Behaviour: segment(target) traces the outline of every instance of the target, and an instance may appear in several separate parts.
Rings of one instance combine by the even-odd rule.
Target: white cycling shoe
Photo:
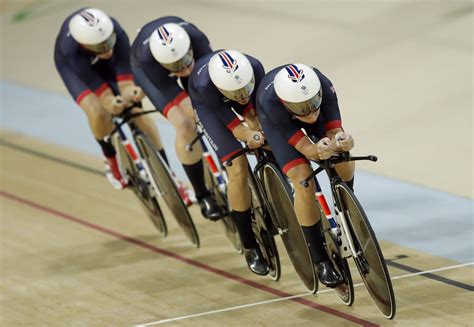
[[[125,178],[121,176],[125,176],[120,171],[116,157],[109,157],[111,158],[104,157],[105,170],[105,174],[107,179],[112,185],[115,189],[120,190],[125,189],[128,184],[128,182],[126,178]]]

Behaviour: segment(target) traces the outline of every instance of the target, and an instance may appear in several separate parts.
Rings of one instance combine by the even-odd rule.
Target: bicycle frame
[[[225,194],[227,191],[227,181],[225,176],[220,165],[217,165],[204,140],[203,139],[204,134],[201,127],[197,123],[196,125],[197,136],[186,146],[187,151],[192,151],[194,144],[199,140],[201,145],[204,157],[210,168],[212,173],[216,178],[219,187]]]
[[[317,199],[321,206],[323,213],[328,220],[331,226],[331,231],[336,238],[337,243],[336,243],[343,258],[354,257],[358,257],[358,254],[355,248],[354,242],[350,234],[346,232],[350,228],[346,217],[341,209],[342,207],[335,186],[343,182],[335,170],[335,165],[342,162],[364,160],[377,161],[377,157],[373,156],[357,157],[350,157],[350,153],[346,152],[337,157],[326,160],[314,161],[320,166],[313,173],[300,183],[305,187],[309,186],[309,181],[314,178],[317,190]],[[333,196],[333,203],[335,210],[335,224],[323,193],[316,177],[321,171],[326,171],[329,179]]]
[[[111,138],[113,134],[118,133],[120,141],[124,146],[128,153],[132,159],[139,172],[141,177],[148,183],[151,183],[151,196],[157,195],[161,197],[164,195],[163,191],[157,185],[153,178],[148,178],[148,176],[151,176],[151,170],[145,159],[144,161],[139,149],[138,154],[134,146],[138,147],[128,139],[125,133],[122,129],[122,125],[128,123],[128,124],[133,135],[135,135],[137,127],[134,125],[133,121],[128,121],[132,118],[147,114],[154,112],[155,111],[148,111],[136,113],[128,113],[129,109],[125,109],[123,114],[120,118],[118,117],[113,117],[113,122],[116,128],[110,133],[109,137]]]

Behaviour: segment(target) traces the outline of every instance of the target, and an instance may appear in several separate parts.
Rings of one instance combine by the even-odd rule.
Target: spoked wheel
[[[349,265],[346,258],[342,258],[339,251],[334,235],[331,231],[329,223],[327,219],[323,218],[322,219],[323,232],[325,241],[325,246],[329,256],[335,268],[343,278],[345,282],[334,289],[334,290],[339,298],[345,305],[350,306],[353,304],[355,296],[353,283]],[[323,213],[321,213],[322,218],[323,217]]]
[[[135,165],[120,141],[115,137],[115,145],[118,153],[121,166],[125,171],[129,179],[129,185],[137,197],[148,216],[157,229],[160,236],[166,236],[168,232],[166,223],[156,197],[150,194],[150,185],[140,177],[139,169]]]
[[[219,185],[210,168],[207,162],[204,160],[205,178],[205,182],[208,189],[209,189],[217,203],[224,211],[228,213],[228,214],[219,220],[219,224],[220,224],[227,238],[238,253],[243,253],[243,249],[237,229],[235,222],[229,211],[228,199],[224,191],[219,188]]]
[[[266,261],[269,268],[269,275],[272,280],[278,281],[281,276],[281,268],[279,254],[274,237],[269,231],[262,203],[254,180],[252,176],[249,176],[249,183],[251,194],[251,205],[253,217],[252,228],[255,235],[261,251]],[[271,221],[267,222],[271,224]]]
[[[290,259],[299,277],[307,289],[313,293],[317,292],[318,286],[318,282],[308,248],[302,231],[294,211],[291,193],[285,178],[277,167],[271,163],[264,166],[264,184],[265,190],[271,209],[271,213],[278,231],[281,236]]]
[[[391,281],[382,252],[366,215],[356,197],[346,184],[336,184],[336,190],[345,216],[350,226],[351,232],[358,256],[353,258],[368,292],[381,312],[386,318],[391,319],[395,316],[396,308],[395,297]]]
[[[184,203],[181,198],[174,180],[167,166],[158,155],[154,148],[143,134],[137,133],[135,137],[136,142],[149,166],[151,173],[150,179],[152,178],[158,187],[158,191],[177,221],[179,226],[181,227],[190,241],[198,248],[200,244],[199,236],[194,223],[185,204]]]

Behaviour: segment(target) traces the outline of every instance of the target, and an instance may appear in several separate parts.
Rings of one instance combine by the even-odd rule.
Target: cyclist
[[[168,16],[154,20],[143,26],[132,45],[131,62],[133,73],[137,84],[141,86],[153,104],[172,124],[176,130],[176,137],[175,144],[176,152],[193,187],[204,217],[214,220],[221,218],[224,214],[211,195],[205,184],[201,147],[199,143],[190,151],[185,148],[196,136],[194,115],[187,89],[188,77],[194,67],[194,61],[213,51],[206,36],[192,24],[177,17]]]
[[[144,95],[142,89],[134,84],[129,58],[130,46],[128,37],[117,21],[98,9],[90,8],[77,10],[64,21],[56,40],[54,57],[56,67],[69,92],[76,102],[84,111],[87,116],[91,131],[103,151],[107,178],[116,189],[123,189],[127,184],[119,169],[116,157],[116,152],[112,144],[103,140],[114,128],[111,116],[119,114],[126,108],[134,106],[133,111],[141,110],[140,101]],[[150,117],[143,116],[135,119],[138,125],[151,139],[157,149],[163,149],[156,126]],[[165,151],[159,150],[163,155]]]
[[[240,141],[246,142],[250,148],[260,147],[263,143],[263,135],[254,127],[258,125],[255,114],[255,94],[254,90],[264,75],[263,65],[256,58],[231,50],[225,51],[218,51],[208,54],[197,61],[189,79],[189,92],[196,116],[210,143],[219,158],[223,162],[242,148]],[[251,225],[250,194],[247,177],[247,167],[248,163],[245,154],[235,159],[231,167],[226,167],[228,178],[228,196],[232,211],[243,247],[246,260],[251,271],[260,275],[268,275],[269,269],[263,257],[253,233]],[[244,118],[251,128],[243,124],[238,115]]]
[[[257,93],[257,112],[266,137],[279,164],[286,175],[290,178],[295,189],[295,195],[294,206],[296,215],[304,233],[312,258],[316,265],[319,279],[323,284],[329,287],[335,287],[342,282],[342,277],[337,273],[324,248],[319,211],[315,195],[315,185],[314,180],[307,189],[300,185],[300,181],[306,178],[312,171],[308,159],[326,159],[338,151],[350,151],[354,145],[352,136],[344,132],[335,89],[330,80],[317,69],[301,64],[289,64],[273,69],[263,78]],[[338,174],[352,189],[354,169],[354,162],[337,164],[335,168]]]

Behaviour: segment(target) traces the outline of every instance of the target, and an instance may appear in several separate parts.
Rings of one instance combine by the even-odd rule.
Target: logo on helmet
[[[301,82],[305,77],[303,70],[304,69],[299,69],[296,65],[292,64],[285,67],[288,73],[288,77],[292,82],[297,83]]]
[[[225,52],[221,52],[218,54],[223,64],[223,66],[222,66],[226,71],[227,73],[231,73],[236,71],[239,67],[237,61],[238,60],[233,59],[231,55],[229,53]]]
[[[95,17],[92,13],[86,10],[83,11],[78,14],[86,21],[86,22],[91,28],[99,23],[99,19]]]
[[[166,29],[164,25],[163,25],[159,27],[158,28],[158,34],[161,41],[162,45],[171,45],[171,44],[173,40],[173,35]]]

